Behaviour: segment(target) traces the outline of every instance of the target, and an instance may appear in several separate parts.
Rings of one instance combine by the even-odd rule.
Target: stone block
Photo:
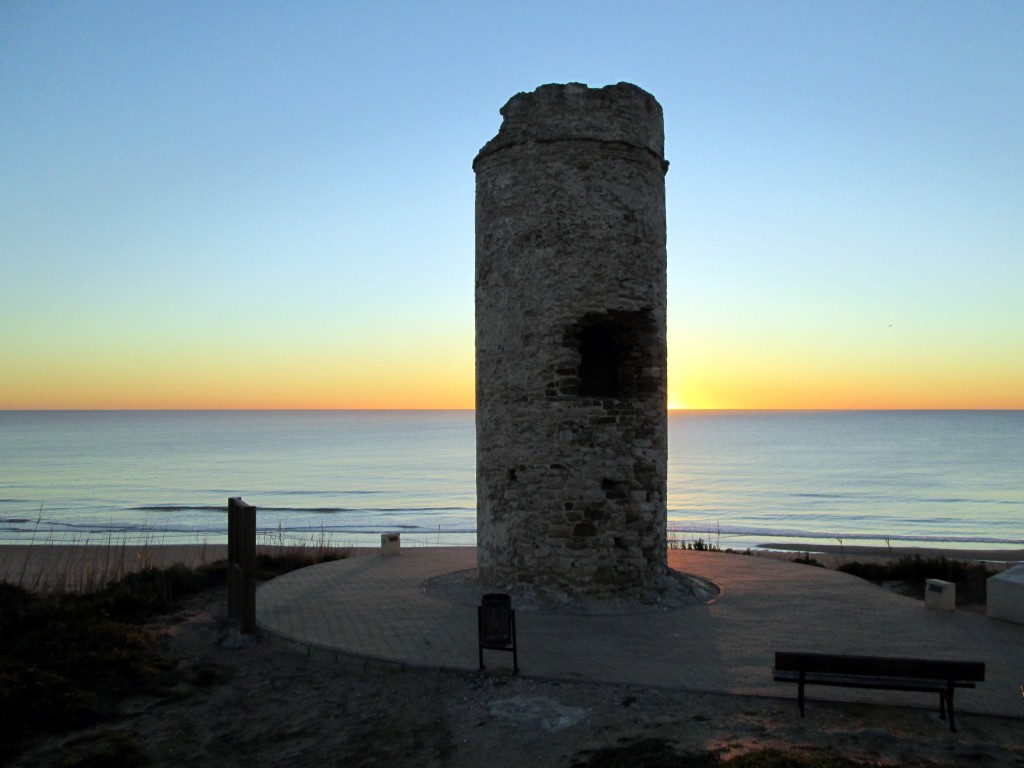
[[[927,579],[925,587],[925,606],[930,609],[944,611],[955,611],[955,603],[956,587],[954,583],[936,579]]]
[[[400,554],[400,533],[394,532],[381,534],[381,550],[384,555],[396,555]]]
[[[999,574],[988,578],[986,583],[987,595],[987,613],[988,617],[1024,625],[1024,565],[1018,565]]]

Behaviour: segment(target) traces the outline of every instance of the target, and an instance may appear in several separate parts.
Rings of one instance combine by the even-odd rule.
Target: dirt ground
[[[178,660],[184,682],[166,696],[126,699],[117,719],[90,730],[48,740],[19,758],[18,766],[73,764],[85,757],[126,745],[157,767],[206,766],[450,766],[454,768],[584,765],[595,750],[653,738],[666,740],[682,752],[712,751],[725,759],[756,749],[772,747],[815,754],[838,754],[880,765],[930,762],[941,765],[1024,766],[1024,720],[984,717],[966,713],[958,718],[959,733],[952,735],[933,709],[844,705],[810,701],[807,718],[801,721],[789,687],[776,699],[710,694],[616,685],[540,682],[502,672],[458,674],[435,671],[389,671],[326,665],[262,642],[243,642],[226,621],[223,592],[204,593],[154,624],[166,653]],[[931,698],[903,693],[909,699]]]

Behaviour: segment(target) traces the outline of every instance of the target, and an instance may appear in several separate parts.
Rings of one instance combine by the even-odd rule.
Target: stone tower
[[[571,596],[622,597],[638,595],[666,572],[667,405],[666,400],[666,239],[662,108],[650,94],[627,82],[596,89],[572,82],[517,94],[500,110],[504,118],[498,134],[481,149],[473,164],[476,175],[476,383],[478,571],[481,582],[492,585],[524,584]]]

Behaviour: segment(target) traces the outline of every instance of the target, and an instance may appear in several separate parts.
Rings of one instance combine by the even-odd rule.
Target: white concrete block
[[[956,587],[954,583],[936,579],[927,579],[925,589],[925,604],[927,608],[935,610],[948,611],[954,611],[956,604]]]
[[[388,555],[396,555],[400,554],[400,533],[394,532],[381,534],[381,549],[383,554]]]
[[[987,615],[991,618],[995,618],[1020,624],[1024,624],[1024,565],[1018,565],[999,574],[988,578],[986,583],[987,595]]]

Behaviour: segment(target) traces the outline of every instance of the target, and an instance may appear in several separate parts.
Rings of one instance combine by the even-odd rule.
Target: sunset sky
[[[7,2],[0,3],[0,408],[472,408],[473,400],[474,155],[501,125],[498,110],[511,96],[549,82],[634,83],[654,94],[664,108],[667,158],[670,406],[700,408],[1024,408],[1024,3],[1018,2],[215,2]]]

